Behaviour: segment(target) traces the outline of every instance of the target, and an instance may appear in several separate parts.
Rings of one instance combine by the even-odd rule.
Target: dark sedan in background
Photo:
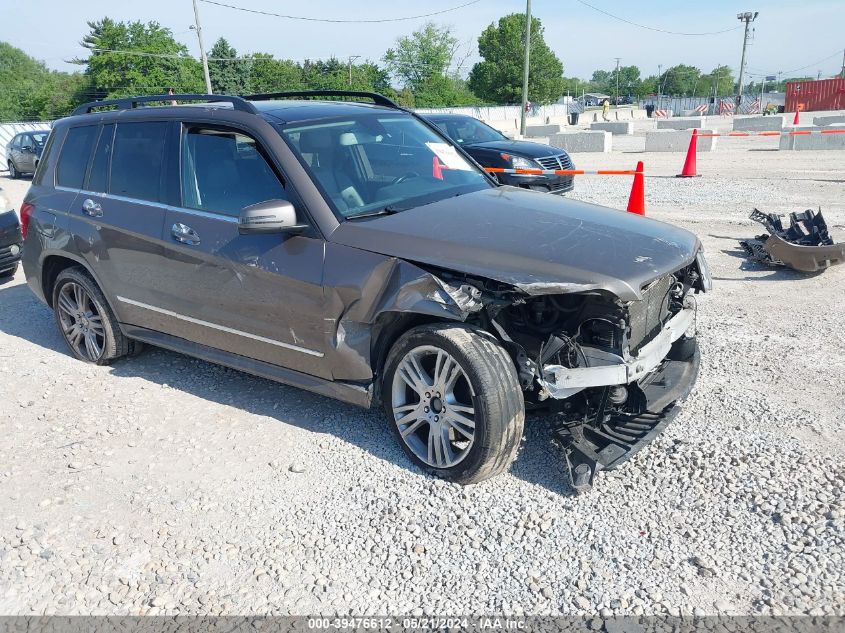
[[[6,146],[6,165],[10,173],[10,177],[14,179],[23,174],[35,172],[42,152],[49,135],[49,130],[40,130],[16,134]]]
[[[424,118],[437,127],[459,145],[483,167],[523,169],[567,170],[575,168],[569,156],[564,150],[548,145],[534,142],[511,140],[498,131],[471,116],[456,114],[424,114]],[[494,174],[502,184],[559,194],[573,190],[573,176],[550,175],[503,174]]]
[[[22,237],[20,225],[16,211],[10,205],[2,190],[0,190],[0,284],[13,276],[17,270],[21,257]]]

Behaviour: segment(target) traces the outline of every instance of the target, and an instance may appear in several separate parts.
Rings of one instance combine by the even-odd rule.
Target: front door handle
[[[171,230],[171,235],[175,240],[188,245],[196,245],[200,243],[200,239],[195,230],[188,226],[181,223],[173,223]]]
[[[83,212],[92,217],[102,217],[103,213],[101,205],[89,198],[83,201],[82,208]]]

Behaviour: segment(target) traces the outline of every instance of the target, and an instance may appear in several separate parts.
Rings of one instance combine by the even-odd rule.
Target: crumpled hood
[[[640,300],[643,286],[692,262],[700,246],[697,237],[684,229],[629,213],[533,191],[510,187],[498,187],[443,200],[392,215],[343,222],[330,238],[334,242],[410,261],[495,280],[515,286],[530,294],[557,294],[601,289],[612,293],[622,300]]]

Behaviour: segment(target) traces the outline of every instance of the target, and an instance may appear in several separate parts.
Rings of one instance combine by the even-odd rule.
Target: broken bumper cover
[[[688,305],[671,318],[657,335],[640,349],[638,355],[628,360],[609,355],[599,361],[607,363],[597,366],[569,368],[559,365],[545,365],[542,376],[538,381],[548,396],[557,399],[565,399],[589,387],[624,385],[641,380],[660,366],[669,353],[674,343],[688,332],[695,324],[695,305]]]
[[[754,208],[749,218],[763,225],[770,234],[760,235],[753,239],[743,240],[739,242],[750,258],[765,264],[775,266],[787,266],[801,272],[814,273],[845,261],[845,242],[835,243],[829,234],[828,227],[821,213],[810,210],[791,213],[788,217],[789,223],[786,227],[784,218],[777,214],[766,214]]]
[[[769,256],[769,263],[785,265],[801,272],[816,272],[841,263],[845,260],[845,243],[841,243],[828,245],[808,246],[793,244],[776,235],[771,235],[760,245]],[[748,246],[747,251],[751,252]]]

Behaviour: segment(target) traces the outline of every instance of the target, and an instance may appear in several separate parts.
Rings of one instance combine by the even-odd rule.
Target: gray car
[[[131,353],[141,343],[156,345],[363,406],[383,405],[390,427],[412,460],[431,473],[462,483],[478,482],[506,470],[520,447],[526,406],[559,412],[556,432],[577,488],[589,486],[596,471],[618,465],[664,428],[696,379],[699,357],[694,335],[695,293],[709,289],[709,277],[698,238],[683,229],[622,212],[499,184],[436,128],[378,94],[324,92],[230,97],[199,95],[154,96],[87,104],[54,126],[38,171],[21,209],[25,276],[33,292],[53,308],[58,329],[76,358],[101,365]]]
[[[6,165],[11,178],[15,179],[24,174],[31,174],[36,171],[42,152],[49,134],[49,130],[40,130],[16,134],[6,146]]]

